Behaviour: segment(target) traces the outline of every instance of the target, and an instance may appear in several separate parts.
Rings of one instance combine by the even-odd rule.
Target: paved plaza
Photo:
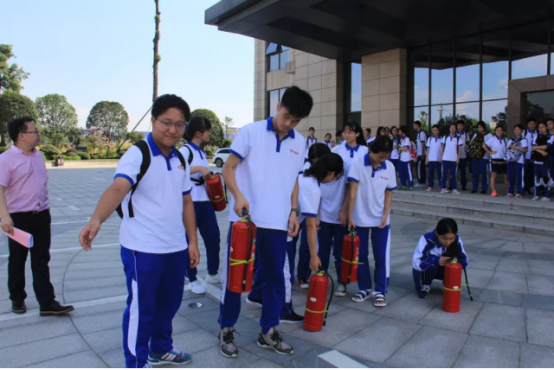
[[[240,356],[236,359],[222,358],[217,342],[220,286],[209,286],[206,296],[195,295],[187,290],[179,312],[174,321],[174,346],[193,355],[192,367],[549,367],[554,367],[554,238],[461,224],[460,233],[469,256],[468,274],[475,302],[470,302],[464,289],[461,312],[457,314],[443,313],[441,285],[436,283],[427,299],[419,299],[413,291],[411,260],[416,243],[422,234],[433,229],[435,221],[392,215],[391,277],[387,308],[375,308],[370,300],[360,303],[351,302],[350,296],[333,299],[326,328],[316,333],[304,331],[300,324],[282,324],[279,329],[296,350],[293,356],[284,356],[256,347],[261,310],[244,304],[236,327]],[[57,297],[62,303],[75,304],[76,310],[66,317],[40,317],[34,296],[30,267],[27,271],[28,312],[23,315],[12,314],[7,288],[7,241],[0,237],[0,367],[124,367],[121,326],[122,314],[125,306],[126,290],[118,240],[119,220],[116,214],[104,225],[90,252],[83,252],[78,243],[78,233],[91,215],[101,194],[111,182],[115,168],[90,168],[86,169],[50,169],[49,190],[53,220],[52,256],[50,270]],[[304,313],[305,292],[295,284],[293,294],[295,309],[300,315]],[[228,211],[217,214],[224,242],[228,227]],[[206,265],[203,259],[199,269],[199,277],[206,276]],[[200,252],[205,259],[205,251],[200,239]],[[357,286],[351,284],[348,291],[355,293]]]

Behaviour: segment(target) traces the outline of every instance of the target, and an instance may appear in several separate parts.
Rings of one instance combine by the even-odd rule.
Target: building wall
[[[325,133],[329,132],[333,137],[336,129],[342,127],[343,121],[343,68],[342,63],[303,52],[298,50],[290,49],[290,60],[285,69],[266,73],[266,58],[265,53],[266,45],[264,41],[256,40],[255,49],[256,56],[255,73],[255,95],[254,114],[255,120],[261,120],[267,118],[267,92],[273,90],[295,85],[309,92],[313,98],[314,104],[310,116],[302,120],[296,129],[304,135],[307,135],[309,127],[315,127],[315,134],[319,141],[323,141]]]
[[[406,93],[407,81],[407,54],[405,49],[395,49],[364,56],[362,59],[362,127],[367,128],[371,128],[374,136],[379,126],[400,126],[406,124],[406,117],[407,97]]]

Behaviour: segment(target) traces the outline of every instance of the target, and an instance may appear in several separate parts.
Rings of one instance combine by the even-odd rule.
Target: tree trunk
[[[154,52],[153,59],[154,57],[153,66],[153,102],[155,101],[158,95],[158,64],[161,58],[158,52],[158,45],[160,37],[160,33],[159,29],[160,21],[159,0],[154,0],[156,8],[155,25],[155,36],[153,41],[154,45],[153,52]]]

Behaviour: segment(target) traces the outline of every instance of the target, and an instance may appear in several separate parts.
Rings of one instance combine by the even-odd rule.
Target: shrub
[[[72,148],[68,149],[64,154],[64,155],[69,156],[78,156],[78,153],[76,149]]]
[[[45,158],[49,160],[53,160],[54,158],[60,154],[60,152],[58,148],[50,144],[47,144],[40,147],[40,151],[44,154]]]
[[[74,155],[76,156],[64,156],[64,160],[67,161],[81,160],[81,157],[78,155]]]
[[[0,146],[0,154],[1,154],[9,149],[8,147]]]
[[[91,160],[94,160],[98,159],[98,155],[94,154],[91,154],[90,157]]]
[[[78,152],[78,156],[82,159],[80,160],[89,160],[90,158],[90,157],[89,153],[85,152]]]
[[[210,148],[205,148],[205,151],[206,155],[211,156],[215,155],[214,154],[214,150],[213,149],[209,147]]]

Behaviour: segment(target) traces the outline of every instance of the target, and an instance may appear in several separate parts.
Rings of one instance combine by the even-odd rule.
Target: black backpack
[[[131,192],[128,204],[128,214],[129,218],[133,218],[134,214],[132,202],[132,197],[137,187],[149,168],[151,161],[151,155],[149,147],[145,140],[140,140],[133,145],[137,146],[140,150],[142,154],[142,162],[140,168],[139,174],[137,176],[136,182],[131,187],[129,192]],[[178,157],[180,162],[184,169],[186,169],[186,162],[181,152],[177,150]],[[124,217],[121,204],[119,204],[116,211],[120,218]],[[191,156],[189,159],[189,165],[193,158],[191,151]]]
[[[480,159],[484,157],[485,151],[483,147],[484,141],[484,134],[478,133],[477,133],[475,137],[470,143],[468,147],[468,152],[470,157],[476,159]]]

